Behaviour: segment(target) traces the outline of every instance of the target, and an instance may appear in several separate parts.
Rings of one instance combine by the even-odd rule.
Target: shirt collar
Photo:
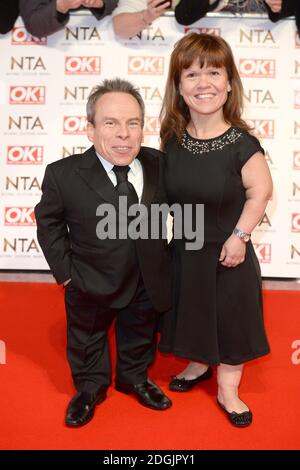
[[[96,154],[103,166],[106,172],[108,173],[113,170],[114,165],[103,157],[96,151]],[[133,173],[135,176],[138,170],[136,159],[134,159],[130,164],[129,166]]]

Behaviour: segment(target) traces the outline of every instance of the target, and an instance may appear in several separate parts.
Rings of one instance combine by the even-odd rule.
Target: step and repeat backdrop
[[[253,234],[255,249],[260,262],[263,276],[300,278],[300,40],[296,33],[293,20],[286,20],[274,25],[262,16],[244,17],[210,16],[187,28],[176,25],[173,15],[162,17],[139,35],[127,40],[115,39],[109,17],[98,23],[92,16],[73,15],[65,29],[47,38],[33,38],[19,21],[12,32],[0,38],[0,194],[0,269],[33,270],[49,270],[37,241],[33,206],[39,201],[44,170],[48,163],[86,150],[90,145],[86,137],[85,103],[92,87],[105,78],[120,77],[127,78],[139,87],[146,104],[145,144],[159,148],[159,115],[171,51],[175,42],[189,31],[206,32],[223,36],[232,46],[238,68],[244,84],[246,109],[244,116],[254,129],[255,135],[261,140],[274,181],[274,194],[260,223]]]

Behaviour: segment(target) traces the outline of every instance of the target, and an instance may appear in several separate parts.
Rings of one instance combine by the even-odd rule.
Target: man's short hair
[[[145,105],[142,97],[137,87],[128,81],[120,78],[113,79],[105,79],[101,84],[94,87],[90,93],[86,107],[87,115],[87,121],[94,125],[95,123],[95,106],[98,99],[102,96],[107,93],[114,92],[118,92],[127,93],[134,97],[137,101],[140,107],[141,113],[141,123],[143,128],[144,123],[145,109]]]

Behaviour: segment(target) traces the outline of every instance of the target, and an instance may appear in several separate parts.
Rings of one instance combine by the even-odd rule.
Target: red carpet
[[[232,427],[215,403],[216,377],[186,394],[169,393],[174,407],[163,412],[148,410],[137,403],[132,397],[121,394],[110,388],[107,400],[97,408],[94,419],[85,427],[77,429],[69,429],[64,426],[63,421],[66,406],[74,391],[65,357],[65,319],[62,290],[53,284],[1,283],[0,288],[1,316],[0,325],[0,340],[6,344],[6,364],[0,364],[0,449],[185,449],[300,449],[299,423],[300,419],[299,393],[300,375],[300,292],[265,291],[265,319],[272,350],[270,355],[247,365],[241,388],[241,396],[254,412],[254,423],[249,428],[239,429]],[[158,355],[150,376],[166,391],[170,375],[179,371],[186,362],[167,356]]]

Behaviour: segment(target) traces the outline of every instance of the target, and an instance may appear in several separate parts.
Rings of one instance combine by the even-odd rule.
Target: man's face
[[[89,140],[93,143],[96,150],[102,157],[114,165],[123,166],[128,165],[132,162],[139,152],[143,137],[141,109],[136,99],[131,94],[120,92],[110,92],[101,96],[97,101],[95,107],[95,119],[94,125],[89,122],[87,130]]]

